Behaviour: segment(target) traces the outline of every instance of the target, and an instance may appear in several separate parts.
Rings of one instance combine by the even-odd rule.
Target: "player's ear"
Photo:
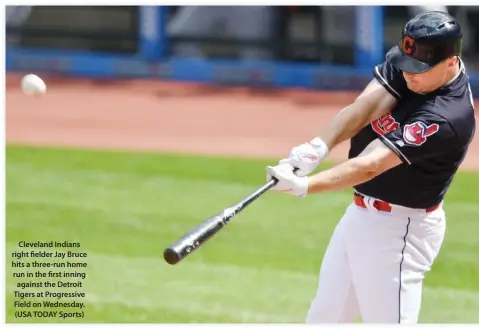
[[[452,57],[451,57],[448,62],[448,66],[449,68],[453,68],[456,64],[458,61],[458,57],[456,56]]]

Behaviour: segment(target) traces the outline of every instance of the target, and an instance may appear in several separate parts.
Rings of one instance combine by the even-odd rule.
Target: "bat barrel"
[[[173,265],[178,263],[181,259],[180,254],[172,248],[170,247],[169,247],[164,250],[164,259],[168,264]]]
[[[224,227],[231,216],[228,216],[223,212],[210,218],[197,226],[185,235],[169,246],[164,251],[164,258],[167,263],[172,265],[177,263],[194,251]]]
[[[173,265],[177,263],[200,247],[205,242],[222,229],[233,217],[239,213],[251,203],[260,197],[264,193],[276,184],[277,180],[274,178],[233,206],[225,209],[221,212],[201,223],[171,245],[166,248],[163,253],[164,259],[167,263]]]

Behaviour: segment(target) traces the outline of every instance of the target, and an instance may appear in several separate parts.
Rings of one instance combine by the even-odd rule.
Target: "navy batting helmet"
[[[421,73],[429,70],[444,60],[452,56],[460,56],[462,51],[462,34],[461,27],[457,20],[445,12],[434,11],[430,11],[419,14],[407,22],[402,31],[402,36],[400,45],[394,47],[387,53],[386,58],[390,63],[402,71],[410,73]]]

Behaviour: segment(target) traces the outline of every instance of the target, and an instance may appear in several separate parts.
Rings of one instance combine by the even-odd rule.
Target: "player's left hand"
[[[279,191],[300,197],[304,197],[307,195],[308,187],[308,177],[300,177],[296,176],[291,165],[287,164],[281,164],[274,166],[267,166],[266,170],[267,172],[267,181],[269,181],[274,177],[279,181],[271,190]]]
[[[291,150],[288,158],[283,159],[279,161],[279,164],[288,164],[299,169],[295,172],[297,176],[302,177],[306,176],[312,173],[329,153],[329,150],[326,144],[318,137],[308,142],[302,144],[295,147]]]

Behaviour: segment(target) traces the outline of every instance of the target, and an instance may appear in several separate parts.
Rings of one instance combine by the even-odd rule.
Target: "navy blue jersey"
[[[431,93],[419,94],[409,90],[401,72],[386,61],[374,68],[374,76],[399,102],[390,114],[384,115],[367,126],[351,139],[349,158],[358,156],[369,143],[378,137],[389,148],[397,154],[403,163],[366,182],[354,187],[358,192],[395,204],[415,208],[428,208],[441,202],[455,174],[464,158],[475,131],[474,106],[468,78],[462,60],[460,74],[448,84]]]

